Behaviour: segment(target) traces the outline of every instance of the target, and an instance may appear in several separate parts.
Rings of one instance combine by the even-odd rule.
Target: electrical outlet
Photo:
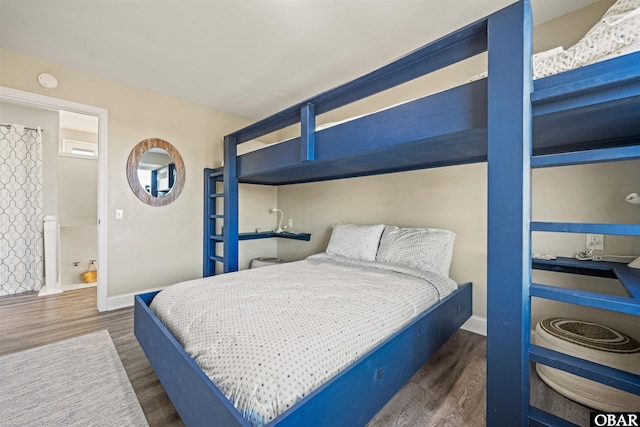
[[[604,235],[602,234],[586,234],[586,249],[603,250],[604,248]]]
[[[293,227],[293,219],[291,218],[289,218],[287,224],[287,226],[288,228]]]

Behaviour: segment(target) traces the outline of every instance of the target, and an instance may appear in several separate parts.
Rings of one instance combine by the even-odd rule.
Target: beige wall
[[[226,134],[249,123],[245,119],[219,111],[123,84],[31,57],[0,49],[1,76],[0,85],[105,108],[109,111],[108,144],[108,186],[108,296],[114,296],[162,286],[201,276],[202,266],[202,203],[203,185],[202,170],[221,160],[221,138]],[[182,155],[186,169],[186,180],[183,194],[173,203],[164,207],[147,206],[137,199],[128,186],[125,171],[126,161],[130,151],[138,142],[151,137],[163,138],[173,144]],[[45,71],[58,77],[59,87],[50,91],[38,85],[36,75]],[[267,256],[275,256],[275,242],[271,241],[254,242],[253,250]],[[270,221],[269,206],[242,213],[253,217],[252,222]],[[260,187],[258,192],[267,198],[275,202],[276,188]],[[115,209],[124,209],[124,220],[117,221],[112,217]],[[241,199],[245,192],[241,189]]]
[[[94,158],[82,158],[60,155],[58,159],[58,179],[60,239],[61,282],[63,286],[82,283],[80,274],[87,271],[89,260],[97,260],[98,242],[97,215],[98,161]],[[96,134],[80,135],[61,128],[60,137],[90,142],[98,139]],[[73,262],[80,262],[76,267]],[[93,135],[91,139],[86,136]]]
[[[80,274],[87,271],[89,260],[97,260],[98,242],[97,215],[98,163],[97,159],[78,158],[60,155],[58,161],[59,216],[61,249],[60,257],[61,267],[61,285],[77,284],[82,283]],[[80,262],[79,266],[74,266],[73,262]],[[95,265],[99,268],[97,261]],[[75,138],[79,140],[88,140]]]
[[[60,128],[60,135],[59,133],[60,143],[64,139],[69,139],[78,141],[91,142],[98,143],[98,135],[97,133],[81,131],[73,129]]]
[[[475,165],[459,166],[316,183],[281,186],[278,191],[278,206],[285,211],[285,218],[293,218],[295,230],[312,232],[311,242],[283,241],[278,242],[278,256],[287,260],[299,259],[310,254],[324,251],[329,240],[332,223],[357,223],[364,224],[381,223],[409,227],[433,227],[453,230],[457,234],[451,273],[452,278],[461,283],[474,281],[474,315],[486,316],[486,211],[487,207],[486,164]]]
[[[487,168],[485,163],[309,184],[282,186],[278,188],[278,207],[284,210],[286,218],[293,218],[295,229],[314,233],[311,242],[282,241],[278,242],[278,256],[292,261],[325,250],[330,234],[331,224],[343,222],[391,224],[410,227],[441,227],[451,229],[457,233],[451,276],[458,282],[474,282],[474,315],[486,317]],[[615,163],[537,170],[532,174],[533,196],[533,219],[541,221],[594,222],[639,222],[640,208],[624,202],[625,195],[640,188],[640,162],[620,162]],[[483,69],[483,58],[475,58],[468,63],[402,87],[397,94],[391,91],[343,109],[344,116],[335,113],[331,120],[380,108],[384,100],[396,102],[412,93],[421,94],[433,92],[464,82],[467,78]],[[607,0],[535,28],[536,51],[543,50],[563,44],[567,47],[591,27],[613,1]],[[532,325],[544,316],[555,315],[582,317],[603,321],[626,332],[637,334],[637,320],[632,317],[596,310],[590,310],[564,304],[534,301]],[[571,256],[585,247],[585,236],[581,234],[562,235],[535,233],[533,237],[533,250],[537,252]],[[593,290],[621,292],[621,288],[615,280],[540,272],[534,272],[534,279],[548,283]],[[640,253],[637,239],[606,236],[605,253],[626,255]],[[294,132],[288,129],[280,136],[289,138]]]
[[[61,226],[88,225],[97,225],[97,217],[98,163],[97,158],[78,157],[63,154],[58,157],[58,172],[57,177],[58,183],[59,213],[58,217]],[[98,137],[97,133],[87,132],[63,128],[59,128],[59,141],[60,147],[64,139],[97,143]]]
[[[561,46],[568,48],[580,40],[585,33],[591,28],[616,0],[601,0],[593,4],[537,26],[534,35],[534,51],[539,52]]]
[[[85,225],[97,225],[97,183],[98,163],[97,159],[87,159],[60,155],[58,161],[59,222],[62,226]]]

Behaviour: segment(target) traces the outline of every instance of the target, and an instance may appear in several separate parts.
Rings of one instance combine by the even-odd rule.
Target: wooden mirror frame
[[[185,167],[181,156],[176,148],[168,142],[162,139],[156,138],[149,138],[138,143],[132,150],[128,158],[126,167],[127,177],[130,186],[135,195],[142,201],[147,204],[153,206],[164,206],[173,202],[181,193],[184,187],[186,176]],[[157,197],[153,196],[144,189],[140,183],[138,176],[138,166],[143,154],[152,148],[160,148],[166,151],[174,160],[176,171],[176,181],[170,192],[161,197]]]

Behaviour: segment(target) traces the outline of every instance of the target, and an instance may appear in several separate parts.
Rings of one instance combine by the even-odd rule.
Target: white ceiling
[[[378,68],[434,39],[510,4],[514,0],[292,0],[288,1],[246,0],[217,1],[211,0],[0,0],[0,47],[122,82],[253,119],[259,119]],[[535,25],[592,3],[597,0],[531,0]]]

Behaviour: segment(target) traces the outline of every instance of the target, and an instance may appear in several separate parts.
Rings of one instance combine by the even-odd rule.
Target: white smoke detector
[[[48,73],[42,73],[37,76],[37,78],[39,83],[44,87],[52,89],[57,87],[58,83],[57,79],[52,75]]]

